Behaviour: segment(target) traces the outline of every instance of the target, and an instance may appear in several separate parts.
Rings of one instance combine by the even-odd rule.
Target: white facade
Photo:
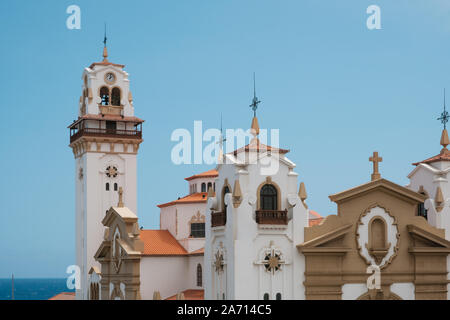
[[[155,291],[159,291],[162,299],[165,299],[178,293],[190,289],[202,290],[203,286],[197,286],[197,268],[200,264],[203,273],[203,255],[191,256],[142,256],[140,266],[141,296],[143,300],[152,300]]]
[[[411,190],[424,193],[428,198],[424,204],[427,214],[428,223],[433,226],[445,230],[445,239],[450,241],[450,186],[449,182],[450,176],[450,162],[446,156],[449,152],[444,144],[441,152],[442,158],[438,161],[417,164],[416,168],[408,175],[410,182],[408,186]],[[450,254],[447,258],[447,277],[450,282]],[[447,299],[450,300],[450,283],[447,285]],[[443,199],[436,199],[438,193],[438,189],[440,189]],[[444,129],[442,136],[448,140],[447,131]],[[439,200],[443,200],[443,202],[438,202]],[[441,144],[443,140],[441,137]]]
[[[297,174],[293,170],[296,165],[280,153],[250,151],[250,157],[255,159],[251,162],[241,161],[239,155],[227,154],[225,163],[218,166],[219,177],[216,181],[216,197],[208,198],[206,218],[205,267],[205,299],[304,299],[304,257],[298,253],[296,245],[304,241],[304,229],[308,224],[308,212],[297,194]],[[261,186],[267,183],[275,185],[279,193],[279,210],[288,210],[288,221],[287,225],[273,224],[258,224],[255,219],[255,210],[258,210],[258,193]],[[226,204],[226,225],[213,227],[211,214],[223,210]],[[268,255],[277,257],[281,267],[277,270],[268,271],[266,265]],[[242,195],[240,199],[235,196],[236,181],[238,181]],[[262,174],[269,167],[279,167],[272,175]],[[222,197],[222,190],[226,184],[231,192]],[[236,200],[241,200],[239,205],[235,207]],[[224,260],[218,262],[219,258]]]

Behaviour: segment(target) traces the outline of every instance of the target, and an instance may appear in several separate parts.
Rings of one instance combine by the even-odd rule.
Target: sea
[[[47,300],[59,293],[64,292],[73,292],[74,290],[68,289],[66,283],[67,279],[63,278],[51,279],[38,278],[36,279],[14,278],[14,300]],[[0,300],[12,300],[12,283],[11,279],[0,279]]]

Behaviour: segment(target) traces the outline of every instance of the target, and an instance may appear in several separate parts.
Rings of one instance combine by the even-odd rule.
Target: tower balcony
[[[224,226],[226,225],[226,212],[222,211],[220,212],[212,212],[211,215],[211,227],[215,227]]]
[[[103,115],[86,115],[73,122],[68,128],[70,129],[70,144],[82,137],[90,137],[113,138],[142,140],[142,124],[143,120],[135,117],[127,117],[116,115]]]
[[[113,138],[141,139],[142,139],[142,131],[136,130],[128,130],[112,129],[90,128],[85,128],[77,130],[75,134],[71,134],[70,139],[70,144],[82,136],[108,137]]]
[[[259,224],[286,225],[287,225],[288,219],[287,209],[283,210],[256,210],[256,222]]]

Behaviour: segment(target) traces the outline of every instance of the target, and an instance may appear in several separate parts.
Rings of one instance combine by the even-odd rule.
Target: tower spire
[[[106,62],[108,61],[107,57],[108,57],[107,47],[107,43],[106,28],[106,22],[104,25],[104,37],[103,44],[104,42],[103,55],[103,59],[104,57],[103,61]]]
[[[253,103],[249,106],[252,108],[254,115],[252,120],[251,131],[252,135],[256,138],[257,135],[259,135],[259,127],[258,120],[256,116],[256,111],[258,107],[258,105],[261,101],[256,97],[256,88],[255,73],[253,74],[254,86],[254,96],[252,102]]]
[[[447,151],[447,150],[446,146],[450,144],[449,136],[448,138],[448,133],[446,129],[446,124],[450,118],[450,116],[449,114],[446,110],[445,91],[445,87],[444,90],[444,109],[441,115],[438,119],[439,120],[440,120],[444,127],[442,132],[441,137],[440,143],[443,147],[444,148],[440,151],[442,152]]]

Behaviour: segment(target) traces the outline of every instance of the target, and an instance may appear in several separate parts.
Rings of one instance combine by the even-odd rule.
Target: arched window
[[[118,191],[118,184],[116,183],[114,183],[114,191]]]
[[[375,250],[384,250],[386,247],[386,226],[384,220],[379,218],[376,218],[371,221],[369,239],[370,249]]]
[[[109,191],[110,188],[109,183],[106,183],[105,189],[107,190],[105,191]]]
[[[264,293],[263,300],[269,300],[269,294],[268,293]]]
[[[260,202],[261,210],[276,210],[278,209],[277,202],[277,190],[274,186],[270,184],[266,184],[261,188],[260,193]]]
[[[276,300],[282,300],[282,296],[281,293],[277,293],[276,296]]]
[[[116,106],[120,106],[120,99],[121,101],[120,93],[120,89],[116,87],[115,86],[112,90],[111,99],[111,105]]]
[[[202,287],[202,269],[201,264],[198,264],[197,267],[197,285],[198,287]]]
[[[210,181],[207,186],[207,190],[209,193],[209,189],[212,188],[212,184]]]
[[[99,287],[98,283],[91,283],[90,286],[90,300],[99,300]]]
[[[100,92],[101,104],[105,106],[110,104],[109,103],[110,98],[109,95],[109,89],[106,87],[102,87],[100,90]]]
[[[214,182],[213,187],[214,193],[216,190],[216,186]]]
[[[206,192],[206,183],[202,183],[201,186],[201,192]]]

